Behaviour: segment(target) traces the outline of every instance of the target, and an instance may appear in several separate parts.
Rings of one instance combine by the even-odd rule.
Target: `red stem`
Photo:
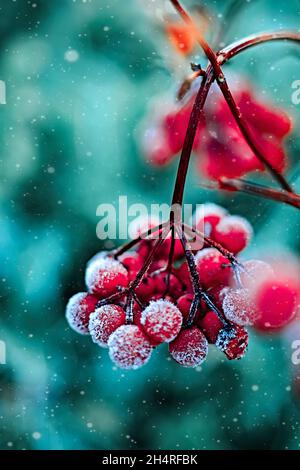
[[[203,78],[200,87],[196,96],[190,117],[185,137],[178,167],[172,201],[172,205],[178,204],[182,205],[184,189],[189,163],[197,128],[200,118],[210,87],[213,82],[214,78],[213,70],[211,66],[207,66],[206,74]]]
[[[258,184],[239,179],[231,179],[223,177],[220,181],[219,186],[221,189],[228,190],[236,190],[244,192],[253,195],[257,196],[261,196],[267,199],[273,200],[277,202],[282,202],[284,203],[300,209],[300,195],[292,193],[286,191],[282,191],[271,188]]]
[[[211,64],[219,87],[244,138],[255,155],[264,165],[267,169],[283,188],[288,191],[293,192],[287,181],[285,179],[269,162],[257,146],[254,140],[250,130],[247,124],[244,120],[229,88],[224,75],[217,56],[211,48],[198,30],[196,25],[193,20],[183,8],[180,4],[178,0],[170,0],[174,7],[185,22],[190,26],[194,33],[196,38]]]
[[[233,43],[219,51],[217,55],[219,64],[222,65],[233,57],[242,52],[252,47],[269,41],[286,40],[296,42],[300,42],[300,34],[295,32],[285,31],[280,32],[266,32],[253,35],[247,37]]]

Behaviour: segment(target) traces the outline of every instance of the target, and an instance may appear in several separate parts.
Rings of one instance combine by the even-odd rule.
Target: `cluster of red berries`
[[[85,280],[88,292],[77,293],[69,301],[65,315],[71,327],[79,333],[90,334],[93,341],[100,346],[108,348],[111,360],[120,368],[137,369],[148,361],[154,348],[163,343],[169,343],[169,353],[176,362],[187,367],[198,367],[207,356],[208,343],[214,344],[230,359],[239,359],[244,355],[248,342],[248,335],[245,326],[254,325],[261,329],[278,328],[290,321],[295,313],[298,296],[297,289],[286,280],[275,276],[271,267],[262,261],[252,260],[241,265],[235,257],[249,242],[252,230],[250,224],[243,218],[229,215],[224,209],[213,204],[207,204],[202,211],[194,214],[192,231],[204,226],[205,236],[203,248],[192,254],[194,266],[201,288],[196,289],[188,258],[179,239],[175,239],[172,264],[168,263],[171,240],[170,236],[166,238],[149,263],[149,256],[156,240],[148,239],[139,240],[138,249],[122,252],[101,252],[94,256],[87,266]]]
[[[232,178],[239,177],[256,170],[263,171],[264,167],[251,150],[242,135],[233,117],[229,108],[217,87],[212,87],[206,106],[205,119],[200,120],[193,146],[199,174],[218,181],[222,177]],[[263,103],[256,99],[253,92],[248,84],[242,81],[240,77],[234,91],[236,102],[250,129],[254,140],[259,147],[264,149],[265,158],[279,173],[283,173],[286,166],[286,155],[283,147],[284,139],[291,129],[291,121],[285,113],[267,103]],[[163,166],[169,163],[182,149],[190,115],[196,94],[192,91],[184,104],[161,106],[160,102],[155,102],[149,118],[146,123],[143,138],[144,155],[150,163],[156,166]],[[157,111],[163,109],[163,113]]]

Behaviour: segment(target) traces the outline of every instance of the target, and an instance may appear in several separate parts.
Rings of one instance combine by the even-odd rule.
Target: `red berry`
[[[265,262],[260,260],[253,259],[243,262],[243,265],[246,271],[240,271],[240,278],[243,285],[247,288],[252,290],[259,286],[264,280],[271,279],[274,277],[274,272],[271,266]]]
[[[223,327],[223,324],[215,312],[211,311],[208,311],[203,318],[199,319],[197,323],[199,327],[205,335],[209,343],[213,344],[216,342],[218,335],[220,331]]]
[[[109,355],[112,361],[119,367],[123,369],[138,369],[147,363],[150,358],[152,350],[152,347],[148,339],[142,330],[136,325],[122,325],[113,332],[108,341]]]
[[[128,273],[125,267],[118,261],[111,258],[100,258],[87,267],[85,279],[89,291],[102,297],[108,296],[116,292],[119,287],[126,287],[128,283]]]
[[[103,258],[107,257],[109,252],[104,250],[96,253],[87,263],[87,267],[96,261],[102,258]]]
[[[155,283],[155,292],[160,294],[162,295],[166,292],[167,286],[167,273],[165,272],[154,274],[153,279]],[[176,298],[182,294],[183,288],[181,283],[174,274],[170,274],[169,281],[169,287],[168,291],[171,296],[175,298]]]
[[[165,239],[159,250],[157,252],[157,256],[163,258],[164,260],[168,259],[172,241],[172,237],[171,232]],[[181,243],[180,239],[176,238],[175,238],[174,242],[174,246],[173,259],[176,260],[183,258],[184,254],[184,250]]]
[[[242,326],[247,325],[252,325],[257,319],[259,315],[259,312],[250,295],[248,290],[239,288],[240,289],[228,289],[224,296],[222,304],[223,310],[225,316],[229,321]]]
[[[207,288],[220,283],[223,284],[227,284],[229,280],[231,272],[231,268],[228,259],[221,254],[217,249],[213,248],[206,248],[199,251],[196,256],[195,259],[200,280],[200,282],[203,286]]]
[[[191,292],[193,291],[192,286],[190,274],[188,266],[186,261],[184,261],[179,268],[176,269],[176,273],[178,280],[179,278],[183,286],[183,290],[186,291]]]
[[[88,326],[90,314],[95,310],[98,299],[97,297],[91,294],[85,292],[75,294],[69,300],[66,309],[66,317],[69,324],[72,329],[81,334],[89,334]]]
[[[262,330],[281,328],[288,324],[294,317],[297,309],[298,295],[299,295],[297,287],[291,280],[291,282],[280,279],[276,280],[271,279],[264,282],[256,292],[255,300],[259,313],[259,318],[255,323],[255,327]]]
[[[142,149],[148,163],[158,167],[165,166],[172,160],[175,155],[169,147],[167,142],[167,138],[164,131],[158,126],[150,127],[144,131],[142,142]]]
[[[214,304],[218,309],[222,309],[222,305],[223,301],[225,295],[229,289],[229,287],[221,284],[222,285],[216,285],[209,289],[208,292],[208,293]]]
[[[133,251],[134,252],[129,252],[125,253],[119,258],[120,262],[124,265],[128,272],[129,281],[132,281],[136,276],[138,272],[142,267],[143,265],[143,260],[139,254]]]
[[[198,328],[194,326],[193,328],[187,329],[181,331],[175,340],[171,342],[169,346],[169,350],[170,354],[175,361],[181,365],[185,367],[195,367],[200,365],[205,359],[207,355],[208,351],[208,346],[207,341],[204,335]]]
[[[159,218],[152,217],[148,216],[147,217],[141,216],[140,216],[131,221],[128,228],[129,238],[134,239],[145,233],[150,229],[157,227],[160,223]]]
[[[221,220],[228,212],[222,207],[216,204],[212,203],[207,203],[199,206],[193,216],[193,225],[199,232],[203,233],[208,236],[210,236],[212,230]]]
[[[252,228],[248,221],[242,217],[236,216],[226,216],[213,228],[212,233],[212,238],[226,249],[235,254],[243,250],[248,244],[252,236]]]
[[[89,331],[91,335],[93,342],[103,347],[107,347],[107,343],[110,336],[118,327],[125,323],[126,318],[124,310],[120,306],[116,305],[112,305],[108,304],[101,307],[97,309],[90,315],[89,324]]]
[[[151,276],[144,276],[142,280],[136,289],[136,294],[141,301],[147,302],[151,298],[155,291],[155,282],[152,278]]]
[[[217,338],[216,345],[221,351],[225,353],[229,360],[235,359],[239,359],[243,357],[247,349],[248,343],[248,334],[246,330],[242,327],[238,325],[231,326],[222,328],[219,333]]]
[[[147,335],[149,336],[157,342],[170,342],[177,336],[181,328],[183,319],[180,310],[171,302],[161,299],[163,300],[152,301],[142,313],[141,319],[141,323]]]
[[[194,297],[193,294],[186,294],[182,296],[177,300],[177,306],[180,311],[181,312],[183,317],[183,321],[186,322],[188,319],[190,308]]]

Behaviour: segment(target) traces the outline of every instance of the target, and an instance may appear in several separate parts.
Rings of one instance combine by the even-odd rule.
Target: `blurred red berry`
[[[208,236],[210,236],[212,230],[221,220],[226,214],[227,216],[227,211],[222,207],[216,204],[212,203],[206,203],[200,205],[197,209],[193,215],[192,224],[199,232],[203,233]]]
[[[243,250],[247,246],[251,239],[253,231],[251,226],[245,218],[237,216],[226,216],[220,220],[220,221],[212,230],[211,236],[214,240],[232,253],[236,254]]]
[[[259,317],[255,323],[255,327],[260,330],[269,330],[282,328],[288,324],[295,316],[299,299],[299,285],[297,286],[294,281],[292,281],[281,279],[270,279],[263,282],[256,292],[255,299],[256,305],[259,312]]]
[[[239,289],[228,289],[225,294],[223,300],[222,305],[223,311],[225,316],[229,321],[242,326],[249,325],[253,325],[259,316],[259,312],[249,293],[248,289],[237,288]]]

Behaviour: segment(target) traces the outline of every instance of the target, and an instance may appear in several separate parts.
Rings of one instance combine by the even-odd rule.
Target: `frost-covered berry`
[[[185,260],[176,270],[176,274],[178,278],[181,282],[183,286],[183,290],[188,292],[192,292],[193,291],[192,286],[189,269],[187,264]]]
[[[178,334],[181,328],[183,319],[182,315],[179,309],[172,303],[170,301],[161,299],[162,300],[151,301],[149,305],[143,310],[141,318],[141,323],[147,335],[159,343],[172,341]]]
[[[248,290],[239,288],[241,289],[228,289],[225,294],[223,299],[222,306],[225,317],[230,321],[236,324],[243,326],[248,325],[252,325],[257,319],[259,315],[259,312],[254,303]]]
[[[199,319],[197,323],[199,327],[206,337],[209,343],[213,344],[216,342],[218,335],[220,331],[223,327],[223,323],[221,321],[218,317],[216,313],[212,311],[208,311],[203,318]]]
[[[85,281],[89,291],[101,297],[106,297],[116,292],[119,287],[126,287],[128,283],[128,273],[125,267],[118,261],[111,258],[101,258],[88,265],[85,276]]]
[[[226,214],[227,216],[227,211],[222,207],[216,204],[212,203],[205,203],[198,207],[193,215],[192,222],[193,226],[199,231],[203,233],[208,236],[210,236],[212,230],[221,220]]]
[[[170,354],[175,361],[181,365],[185,367],[195,367],[200,365],[205,359],[207,355],[208,351],[208,344],[206,339],[204,335],[198,328],[194,326],[193,328],[187,329],[181,331],[174,341],[169,344],[169,350]]]
[[[125,323],[126,317],[124,310],[120,306],[116,305],[109,304],[101,307],[97,309],[90,315],[89,322],[89,331],[91,335],[92,341],[102,347],[107,347],[107,343],[110,336],[116,329]]]
[[[256,305],[260,315],[255,323],[255,328],[262,330],[281,328],[288,324],[294,317],[296,313],[299,293],[297,286],[294,281],[290,281],[282,279],[271,279],[262,283],[256,293],[255,300]]]
[[[251,225],[245,218],[237,216],[226,216],[213,228],[211,236],[217,242],[225,248],[231,252],[235,254],[240,252],[247,246],[251,239],[253,231]]]
[[[163,295],[166,291],[168,284],[167,285],[168,280],[168,276],[166,272],[161,272],[153,276],[153,279],[155,283],[155,292],[156,292]],[[169,285],[168,290],[169,294],[175,298],[176,298],[182,294],[183,288],[181,283],[177,277],[173,274],[170,274],[169,279]]]
[[[149,300],[153,295],[155,291],[155,282],[152,277],[148,276],[144,276],[140,283],[136,289],[136,294],[140,300],[145,301],[143,302],[148,302]]]
[[[109,253],[108,251],[103,251],[105,250],[97,252],[93,257],[89,259],[89,260],[86,265],[86,267],[90,266],[91,264],[100,259],[103,258],[107,257]]]
[[[128,252],[123,254],[119,259],[120,262],[124,265],[128,272],[129,280],[132,281],[136,276],[139,270],[142,268],[143,264],[143,260],[141,256],[136,252],[132,251],[133,252]]]
[[[213,248],[206,248],[199,251],[196,256],[195,259],[200,280],[200,282],[203,286],[207,288],[219,284],[227,284],[229,280],[231,272],[231,267],[229,262],[227,258],[220,253],[217,249]]]
[[[147,363],[150,358],[152,350],[152,347],[148,339],[140,327],[136,325],[122,325],[110,336],[108,341],[109,355],[112,361],[119,367],[123,369],[138,369]]]
[[[146,216],[146,217],[141,215],[129,223],[128,231],[129,235],[130,238],[134,239],[140,236],[146,232],[150,229],[157,227],[160,223],[159,218]],[[148,237],[151,238],[151,236]]]
[[[95,310],[98,299],[97,297],[91,294],[85,292],[81,292],[76,294],[69,299],[66,309],[66,317],[70,327],[78,333],[83,334],[89,334],[88,326],[90,314]]]
[[[267,263],[261,260],[254,259],[248,260],[242,263],[246,271],[240,271],[240,278],[243,285],[247,288],[252,290],[261,284],[264,280],[268,279],[272,279],[274,276],[274,272],[271,266]]]
[[[188,320],[190,309],[194,296],[191,294],[186,294],[182,296],[177,300],[177,306],[180,311],[182,314],[184,322],[185,322]]]
[[[248,343],[248,334],[246,330],[242,326],[236,325],[222,328],[219,333],[217,338],[216,345],[230,360],[235,359],[239,359],[243,357],[247,349]]]

